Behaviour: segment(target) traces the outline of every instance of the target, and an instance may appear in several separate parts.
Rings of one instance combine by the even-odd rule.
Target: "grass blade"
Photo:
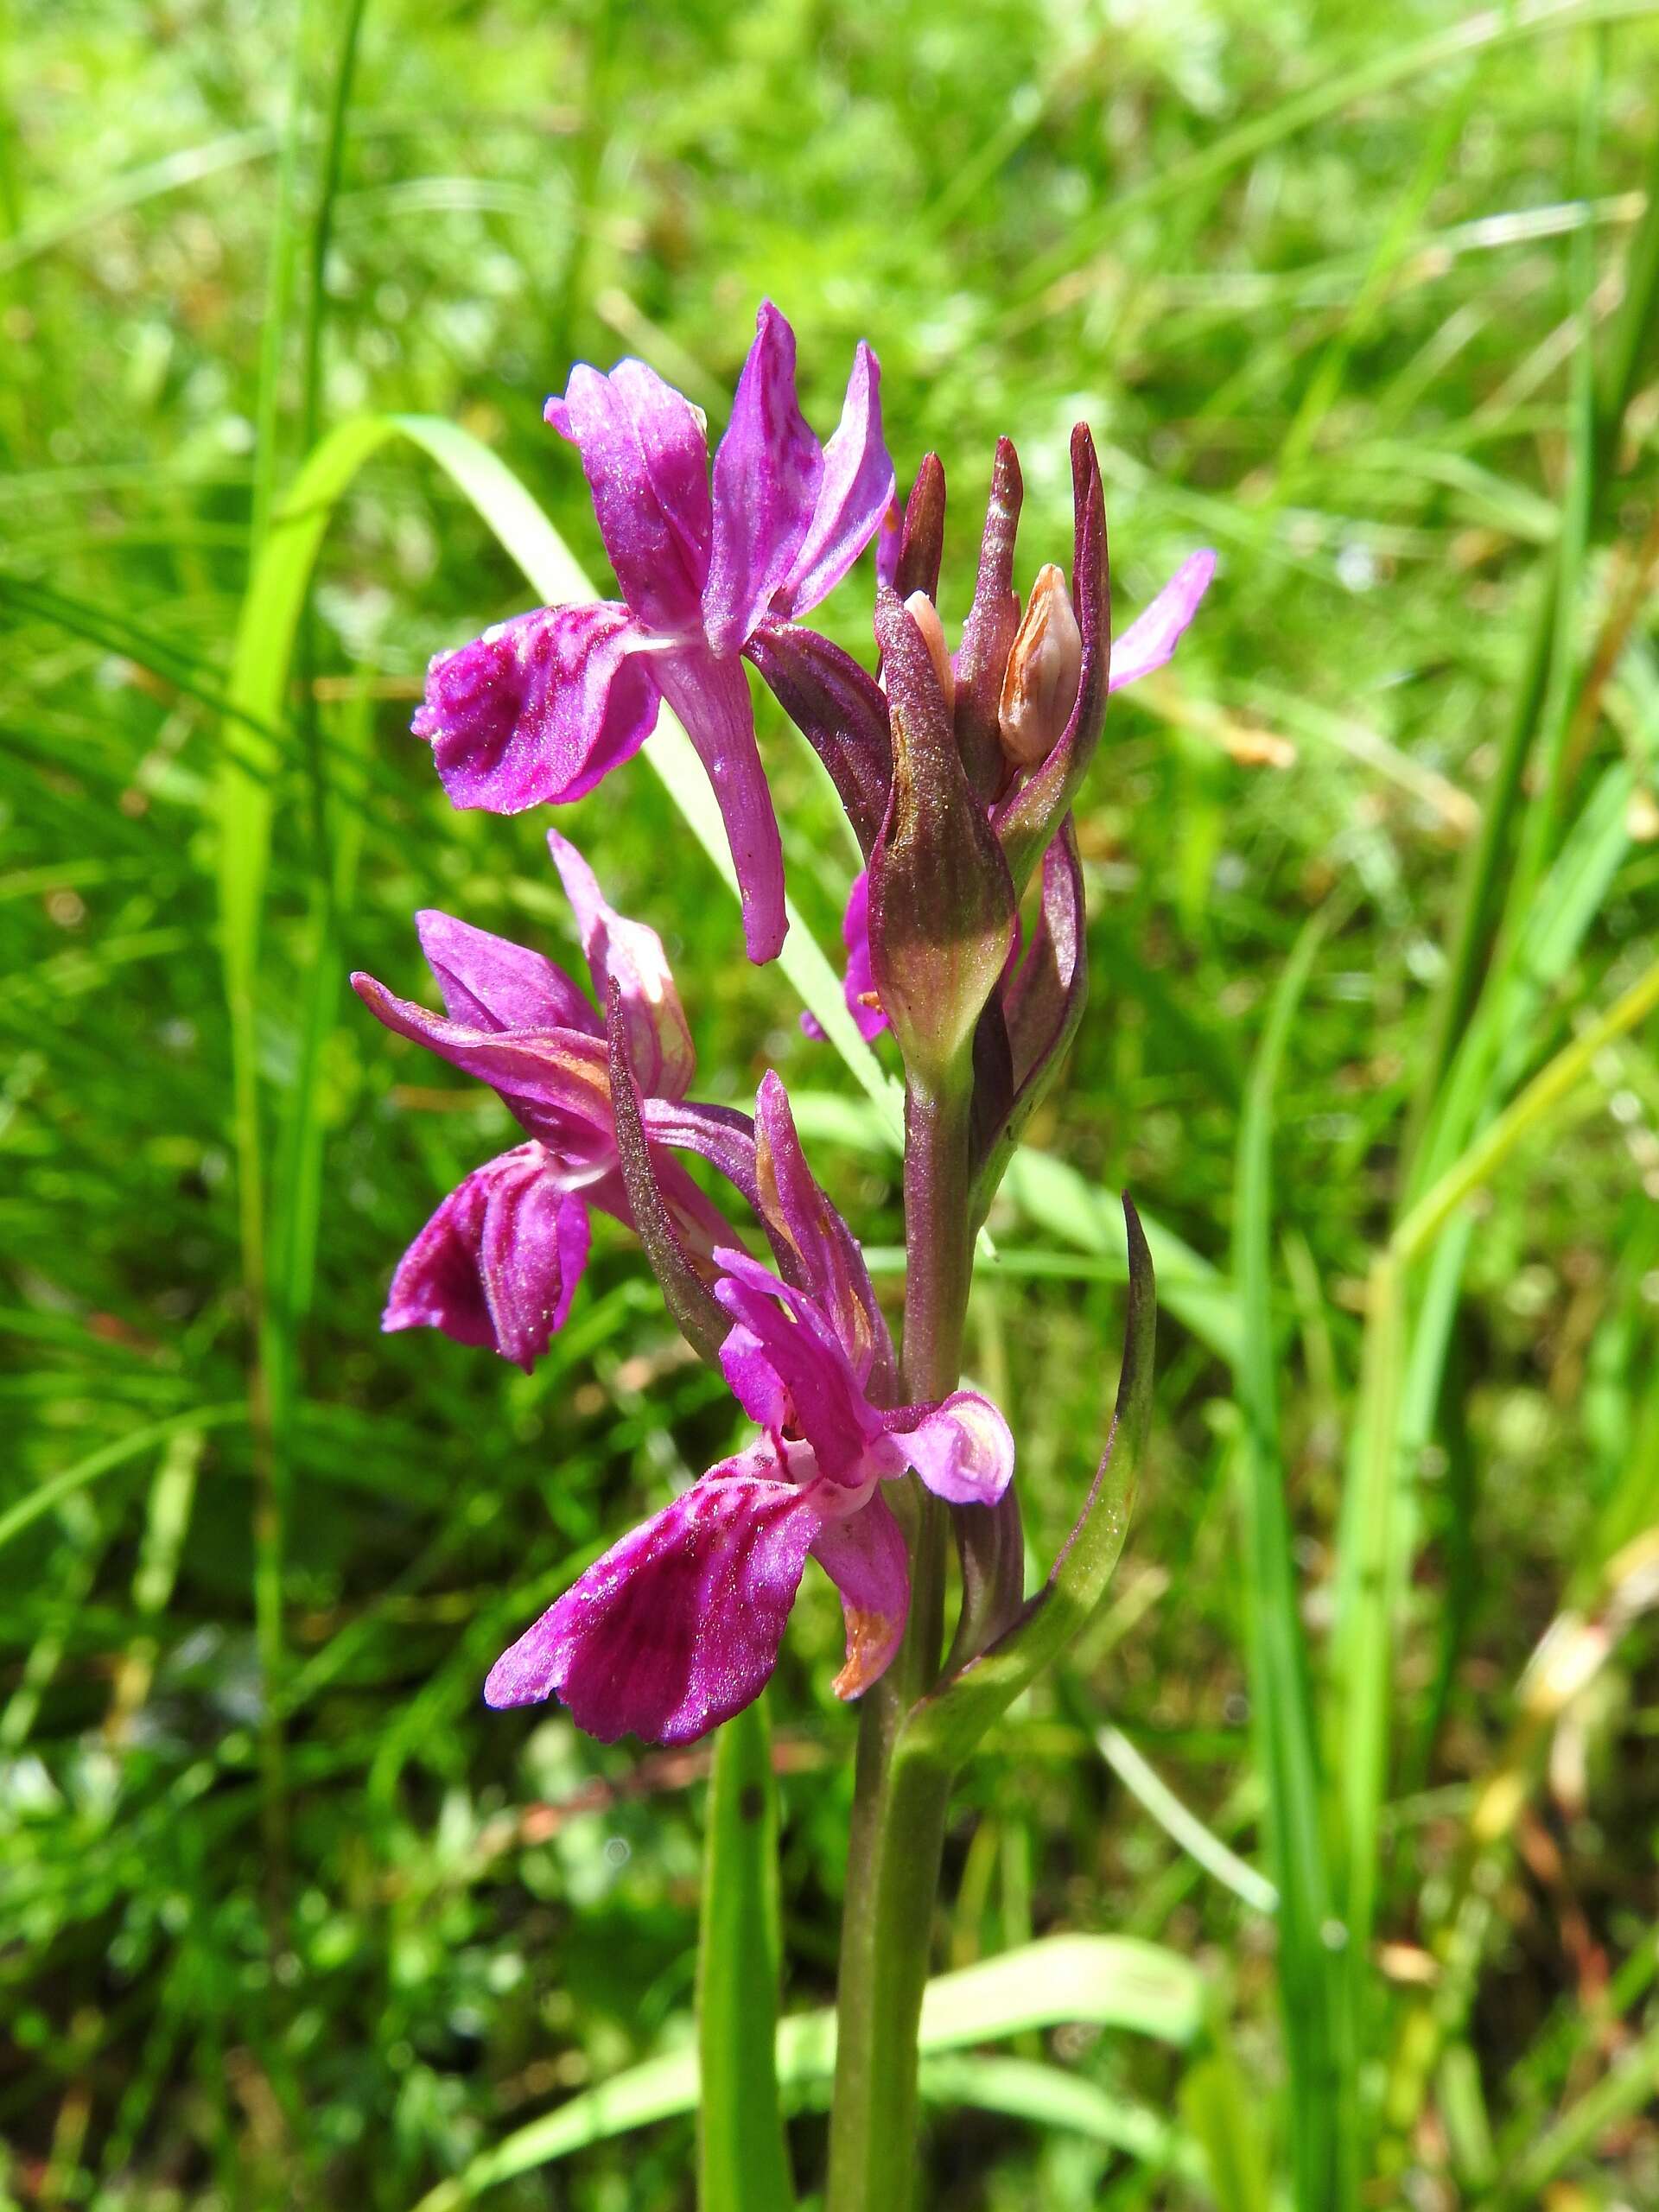
[[[246,1406],[239,1402],[194,1408],[149,1425],[93,1451],[35,1489],[0,1516],[0,1548],[80,1488],[181,1433],[238,1423],[247,1420]]]
[[[1649,174],[1645,212],[1625,251],[1624,306],[1600,386],[1593,389],[1587,363],[1580,373],[1580,393],[1592,389],[1587,451],[1580,451],[1575,491],[1586,528],[1567,530],[1542,582],[1528,656],[1486,794],[1479,834],[1470,850],[1459,890],[1446,971],[1439,990],[1421,1084],[1414,1110],[1413,1141],[1432,1109],[1478,994],[1495,930],[1506,863],[1516,835],[1524,771],[1556,674],[1557,654],[1564,640],[1560,610],[1570,605],[1571,563],[1582,559],[1586,537],[1605,506],[1625,417],[1646,371],[1648,343],[1659,308],[1659,155],[1657,150]],[[1574,427],[1584,439],[1587,412],[1581,398]],[[1588,325],[1587,297],[1579,302]]]
[[[923,2001],[919,2042],[925,2056],[954,2051],[1027,2031],[1075,2023],[1130,2031],[1182,2050],[1195,2044],[1205,2029],[1207,1993],[1202,1974],[1187,1961],[1160,1946],[1123,1936],[1061,1936],[1045,1939],[929,1982]],[[690,2048],[645,2062],[530,2122],[421,2200],[415,2212],[448,2212],[512,2178],[642,2126],[694,2110],[699,2097],[697,2055]],[[779,2082],[791,2090],[830,2080],[835,2063],[835,2013],[827,2010],[785,2018],[777,2031]]]
[[[716,1737],[705,1836],[697,1999],[701,2088],[698,2139],[699,2203],[705,2212],[779,2212],[794,2202],[778,2093],[775,2056],[779,1964],[777,1808],[764,1697],[724,1724]]]
[[[1103,1758],[1136,1800],[1168,1835],[1203,1868],[1254,1910],[1271,1915],[1278,1910],[1279,1897],[1274,1885],[1234,1853],[1178,1797],[1128,1738],[1113,1726],[1099,1730],[1095,1738]]]
[[[1605,1013],[1552,1059],[1514,1101],[1414,1205],[1395,1230],[1392,1246],[1402,1260],[1420,1258],[1432,1245],[1455,1211],[1493,1175],[1520,1141],[1543,1123],[1592,1069],[1597,1058],[1610,1045],[1636,1027],[1659,1006],[1659,963],[1655,963]]]
[[[1279,1424],[1276,1342],[1271,1285],[1272,1140],[1274,1096],[1288,1033],[1325,929],[1325,917],[1317,913],[1303,930],[1278,984],[1247,1087],[1238,1143],[1235,1198],[1235,1274],[1243,1340],[1234,1373],[1244,1426],[1239,1463],[1252,1709],[1267,1785],[1269,1852],[1281,1906],[1280,1995],[1290,2076],[1289,2105],[1298,2205],[1313,2212],[1337,2202],[1340,2132],[1356,2126],[1352,2081],[1338,2079],[1332,1962],[1325,1936],[1332,1904],[1323,1829],[1323,1791],[1306,1646],[1298,1601]]]

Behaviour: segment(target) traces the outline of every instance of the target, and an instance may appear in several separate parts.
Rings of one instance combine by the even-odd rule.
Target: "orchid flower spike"
[[[632,1222],[618,1160],[604,1022],[571,978],[544,957],[439,912],[417,914],[417,933],[447,1009],[442,1017],[394,995],[368,975],[353,974],[353,987],[379,1020],[491,1086],[526,1132],[526,1141],[476,1169],[442,1202],[397,1265],[382,1322],[386,1331],[433,1325],[462,1344],[490,1346],[529,1370],[565,1320],[588,1252],[592,1207]],[[683,1100],[696,1066],[689,1027],[659,938],[651,928],[620,916],[605,902],[591,870],[575,846],[553,831],[549,844],[572,906],[596,992],[604,1001],[614,980],[641,1084],[656,1097]],[[658,1177],[689,1242],[709,1253],[730,1238],[727,1224],[677,1162],[664,1158]]]
[[[769,1681],[809,1554],[826,1570],[841,1592],[847,1625],[846,1660],[834,1686],[842,1698],[855,1697],[882,1675],[901,1642],[911,1596],[906,1541],[880,1486],[912,1469],[932,1492],[955,1504],[994,1505],[1013,1476],[1014,1441],[1001,1413],[978,1393],[960,1389],[938,1403],[884,1411],[871,1402],[860,1371],[871,1352],[842,1333],[826,1305],[733,1249],[723,1249],[715,1296],[734,1322],[720,1357],[730,1390],[762,1433],[756,1442],[716,1465],[605,1554],[497,1662],[486,1683],[486,1700],[498,1708],[537,1702],[556,1694],[583,1730],[607,1742],[631,1732],[653,1743],[681,1744],[700,1737],[753,1700]]]
[[[432,663],[414,733],[433,743],[438,772],[454,804],[504,813],[579,798],[637,750],[652,731],[664,698],[683,722],[715,786],[741,891],[747,952],[757,962],[775,957],[786,930],[781,846],[740,658],[760,630],[790,623],[827,595],[880,529],[893,497],[895,474],[882,439],[877,361],[867,345],[858,344],[838,429],[823,447],[801,416],[795,391],[795,337],[782,314],[765,302],[710,478],[702,415],[642,361],[625,359],[607,375],[584,364],[573,370],[563,397],[548,402],[547,420],[578,448],[621,601],[541,609],[518,616]]]

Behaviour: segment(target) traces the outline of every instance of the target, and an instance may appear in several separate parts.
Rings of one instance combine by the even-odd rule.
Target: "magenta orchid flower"
[[[668,1745],[699,1737],[756,1698],[774,1670],[785,1624],[810,1554],[839,1587],[847,1624],[846,1662],[834,1685],[842,1697],[855,1697],[880,1676],[899,1646],[909,1607],[906,1540],[880,1487],[912,1469],[930,1490],[953,1504],[989,1506],[1000,1500],[1013,1474],[1014,1441],[1001,1413],[978,1393],[960,1389],[937,1404],[881,1411],[866,1395],[870,1347],[840,1333],[825,1305],[733,1249],[715,1254],[723,1272],[714,1294],[734,1323],[720,1357],[732,1394],[763,1433],[759,1441],[719,1464],[603,1556],[498,1661],[486,1682],[486,1700],[499,1708],[560,1697],[580,1727],[607,1742],[626,1733]]]
[[[1216,567],[1215,553],[1206,548],[1192,554],[1112,646],[1107,690],[1113,693],[1167,665],[1209,588]],[[869,936],[868,870],[861,870],[853,881],[843,916],[842,936],[846,956],[843,991],[846,1005],[861,1035],[869,1042],[890,1027],[874,983]],[[809,1014],[802,1016],[802,1027],[808,1035],[822,1038],[822,1027]]]
[[[895,474],[881,436],[878,364],[867,344],[858,344],[838,429],[823,447],[803,419],[796,397],[794,335],[782,314],[765,302],[714,466],[711,496],[705,426],[698,411],[642,361],[625,359],[607,375],[584,364],[573,370],[563,398],[548,402],[547,420],[578,448],[622,601],[528,612],[432,662],[414,732],[432,742],[439,773],[454,804],[505,813],[580,797],[635,752],[652,731],[664,698],[683,721],[715,786],[741,891],[747,947],[753,961],[774,958],[786,930],[781,846],[740,656],[761,626],[788,623],[825,597],[880,529],[893,497]]]
[[[713,785],[733,853],[750,957],[773,957],[786,928],[779,833],[757,746],[746,658],[818,754],[865,861],[846,909],[847,1005],[866,1039],[889,1027],[905,1070],[903,1363],[857,1238],[809,1168],[781,1080],[767,1073],[753,1111],[692,1101],[693,1045],[660,940],[611,909],[575,849],[550,836],[599,1003],[543,957],[438,912],[417,918],[442,1014],[353,978],[378,1019],[493,1088],[522,1135],[445,1198],[397,1268],[385,1325],[432,1325],[531,1365],[567,1316],[598,1207],[631,1227],[688,1350],[719,1375],[753,1427],[743,1442],[588,1566],[494,1662],[484,1696],[498,1710],[558,1701],[598,1739],[689,1744],[748,1707],[772,1679],[809,1558],[839,1592],[846,1643],[834,1690],[850,1700],[880,1683],[860,1731],[847,1879],[830,2191],[836,2202],[898,2207],[911,2194],[916,2021],[952,1780],[976,1743],[1096,1612],[1123,1544],[1152,1410],[1155,1302],[1152,1263],[1133,1205],[1123,1199],[1129,1299],[1111,1430],[1069,1535],[1029,1597],[1011,1430],[995,1404],[959,1383],[977,1233],[1077,1033],[1088,998],[1086,891],[1073,812],[1101,741],[1108,696],[1169,662],[1211,581],[1213,555],[1195,553],[1112,649],[1104,490],[1088,426],[1071,430],[1072,557],[1014,587],[1022,478],[1012,441],[997,440],[972,599],[953,655],[938,612],[947,507],[942,462],[925,455],[901,512],[882,438],[874,357],[857,347],[839,429],[822,447],[799,414],[790,327],[766,303],[711,470],[702,416],[640,361],[575,369],[547,419],[578,448],[621,597],[527,613],[432,664],[416,723],[454,804],[505,812],[581,796],[641,746],[667,702],[689,732]],[[877,535],[874,671],[800,622]],[[765,1727],[751,1725],[715,1754],[714,1799],[766,1816],[749,1762],[764,1759]],[[688,1152],[770,1247],[762,1263],[687,1171]],[[762,2133],[781,2152],[766,2075],[748,2069]],[[947,1545],[961,1601],[946,1642]]]
[[[442,1017],[394,995],[366,974],[351,977],[359,997],[387,1027],[421,1044],[492,1087],[525,1130],[528,1140],[474,1171],[441,1205],[397,1265],[382,1322],[386,1331],[433,1325],[462,1344],[490,1346],[529,1370],[565,1319],[588,1253],[590,1208],[632,1222],[617,1154],[605,1023],[575,982],[544,957],[436,911],[417,914],[416,931],[446,1007]],[[595,989],[603,1002],[616,984],[633,1065],[648,1096],[683,1100],[696,1066],[689,1027],[659,938],[649,927],[620,916],[605,902],[591,869],[574,846],[553,831],[549,842],[575,918]],[[730,1235],[721,1217],[677,1163],[664,1157],[658,1167],[664,1194],[689,1241],[707,1254]]]

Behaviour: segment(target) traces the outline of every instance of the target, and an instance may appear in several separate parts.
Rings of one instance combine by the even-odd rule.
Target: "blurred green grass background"
[[[684,2039],[694,1967],[704,1763],[581,1739],[558,1715],[493,1717],[479,1705],[488,1661],[582,1563],[727,1444],[731,1409],[681,1355],[637,1254],[604,1230],[570,1325],[532,1377],[427,1335],[380,1338],[392,1262],[438,1196],[508,1137],[506,1117],[364,1015],[342,988],[348,966],[423,992],[411,912],[440,906],[569,961],[543,824],[453,814],[407,716],[427,656],[531,601],[472,509],[408,446],[387,447],[353,483],[324,550],[270,789],[276,807],[256,1033],[279,1230],[273,1287],[291,1363],[281,1588],[265,1587],[237,1205],[232,1036],[218,946],[222,709],[252,540],[316,434],[362,409],[423,410],[460,423],[501,454],[598,577],[605,574],[574,461],[541,426],[569,363],[642,353],[719,423],[764,293],[799,334],[808,416],[831,421],[854,340],[868,335],[902,480],[935,448],[953,503],[942,606],[964,607],[995,435],[1019,443],[1027,490],[1020,568],[1067,556],[1072,422],[1091,424],[1108,486],[1118,627],[1197,544],[1221,555],[1217,582],[1170,674],[1116,702],[1079,823],[1090,882],[1091,1014],[1033,1140],[1109,1194],[1123,1187],[1224,1275],[1232,1268],[1236,1164],[1268,1005],[1309,915],[1324,917],[1270,1105],[1271,1303],[1279,1442],[1264,1487],[1224,1332],[1165,1309],[1153,1462],[1109,1611],[1064,1675],[999,1735],[963,1791],[949,1845],[938,1963],[962,1964],[1051,1929],[1115,1930],[1169,1946],[1202,1968],[1216,2022],[1201,2055],[1109,2030],[1014,2044],[1174,2126],[1129,2145],[942,2105],[928,2130],[928,2201],[941,2207],[1263,2207],[1308,2091],[1281,2025],[1274,1929],[1144,1802],[1135,1756],[1253,1864],[1275,1781],[1259,1692],[1264,1620],[1305,1635],[1334,1773],[1345,1709],[1323,1689],[1343,1601],[1337,1530],[1351,1494],[1366,1277],[1403,1190],[1412,1100],[1433,1094],[1460,874],[1492,801],[1535,639],[1554,644],[1540,720],[1554,770],[1523,784],[1498,887],[1535,861],[1553,950],[1489,1018],[1507,1097],[1654,959],[1659,644],[1651,610],[1659,385],[1640,351],[1596,498],[1590,377],[1618,365],[1624,273],[1650,251],[1659,48],[1643,6],[1495,10],[1342,0],[987,4],[12,4],[0,116],[0,2130],[10,2152],[0,2203],[406,2208],[482,2148],[620,2068]],[[1460,1231],[1421,1418],[1382,1471],[1414,1533],[1390,1597],[1391,1680],[1365,2094],[1381,2115],[1369,2202],[1554,2211],[1659,2202],[1659,1667],[1630,1546],[1659,1521],[1659,1069],[1639,1028],[1600,1052],[1564,1116],[1527,1135]],[[617,903],[663,931],[694,1019],[702,1096],[741,1104],[774,1064],[840,1204],[872,1244],[898,1241],[894,1165],[786,988],[742,962],[734,910],[661,789],[637,766],[564,817]],[[1116,1370],[1122,1299],[1098,1226],[1035,1185],[996,1224],[1011,1259],[976,1294],[974,1376],[1014,1421],[1036,1557],[1052,1556],[1098,1451]],[[785,2003],[831,1993],[853,1724],[827,1688],[840,1623],[828,1588],[809,1589],[786,1643],[771,1711],[782,1779]],[[507,2183],[501,2206],[689,2206],[690,2122],[671,2120]],[[793,890],[827,946],[851,868],[824,785],[766,699]],[[1529,1656],[1565,1607],[1600,1637],[1583,1684],[1541,1706]],[[840,589],[822,626],[868,658],[868,574]],[[792,2140],[804,2183],[819,2173],[822,2120]],[[295,1192],[320,1174],[313,1250]]]

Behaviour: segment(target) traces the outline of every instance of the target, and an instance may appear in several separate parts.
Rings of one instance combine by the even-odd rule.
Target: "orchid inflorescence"
[[[1076,522],[1071,578],[1045,564],[1022,607],[1012,577],[1022,483],[1013,444],[999,441],[973,601],[953,655],[936,606],[944,524],[944,470],[926,457],[900,514],[881,426],[878,362],[858,346],[838,429],[821,447],[797,405],[793,333],[766,303],[710,474],[702,416],[644,363],[576,368],[546,418],[579,452],[622,599],[530,611],[433,662],[416,722],[454,804],[507,813],[583,795],[646,741],[666,701],[709,772],[728,838],[751,958],[774,958],[786,931],[782,847],[741,660],[748,659],[828,769],[865,858],[845,910],[847,1006],[867,1039],[892,1029],[906,1071],[908,1277],[905,1363],[899,1363],[859,1243],[811,1173],[779,1076],[766,1075],[752,1115],[689,1099],[696,1066],[690,1024],[657,933],[613,911],[577,849],[555,830],[548,841],[587,956],[595,1000],[543,956],[436,912],[416,922],[445,1011],[440,1016],[358,975],[355,988],[379,1020],[492,1087],[525,1133],[524,1141],[470,1173],[417,1236],[393,1275],[385,1327],[429,1326],[531,1368],[570,1312],[596,1206],[639,1234],[675,1319],[760,1433],[600,1558],[495,1663],[485,1695],[504,1707],[557,1697],[593,1735],[684,1743],[749,1704],[767,1681],[809,1554],[840,1589],[848,1636],[837,1693],[855,1698],[883,1676],[905,1638],[914,1567],[908,1475],[951,1510],[963,1556],[964,1605],[951,1662],[982,1651],[1018,1611],[1022,1565],[1008,1424],[983,1395],[955,1386],[971,1244],[1024,1124],[1055,1075],[1085,1000],[1084,887],[1070,808],[1097,744],[1108,693],[1166,664],[1210,582],[1214,556],[1198,551],[1113,645],[1101,475],[1086,428],[1071,437]],[[876,540],[878,677],[801,621]],[[707,1162],[765,1235],[772,1265],[759,1262],[679,1155]]]

